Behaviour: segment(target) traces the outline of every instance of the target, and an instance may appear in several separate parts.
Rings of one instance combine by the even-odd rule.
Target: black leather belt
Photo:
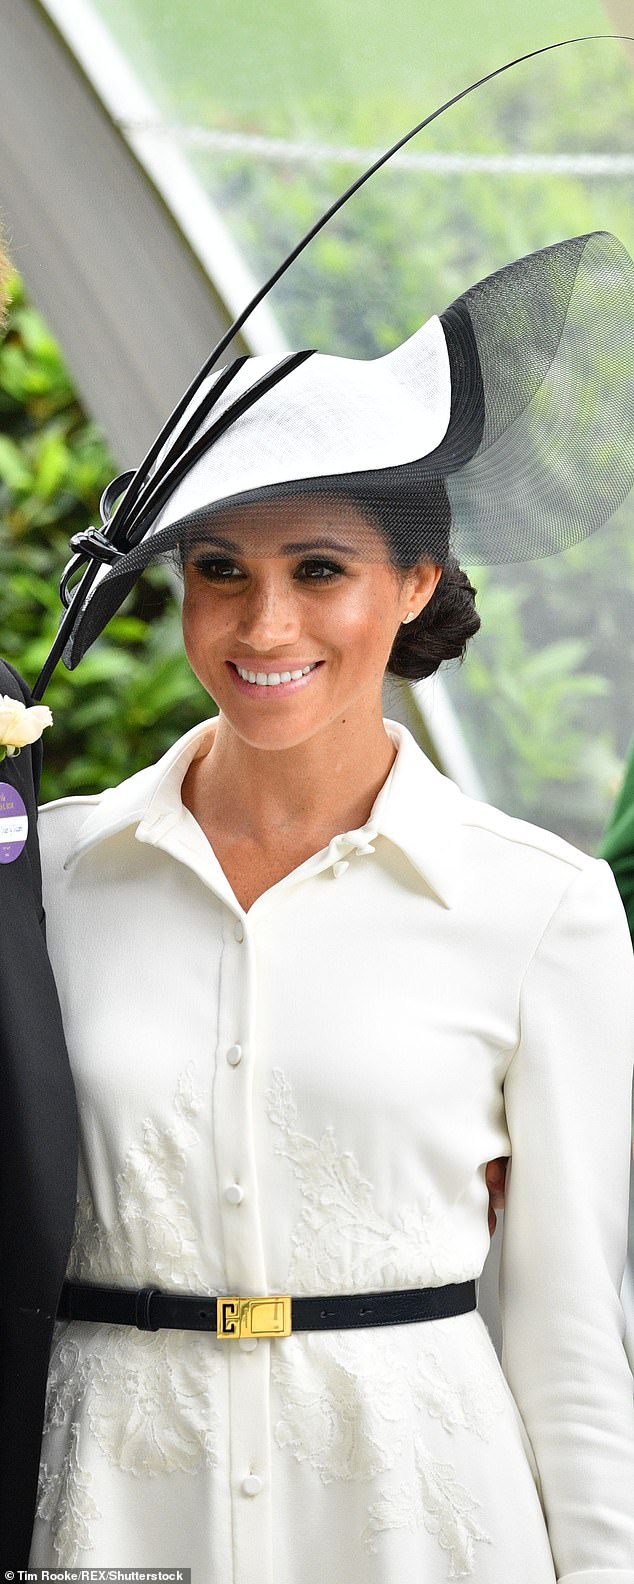
[[[459,1283],[423,1289],[409,1289],[337,1296],[243,1295],[209,1297],[163,1291],[155,1288],[127,1289],[64,1280],[56,1318],[119,1324],[155,1331],[163,1327],[214,1332],[222,1339],[281,1337],[302,1330],[339,1329],[408,1323],[449,1317],[471,1311],[477,1307],[475,1279]]]

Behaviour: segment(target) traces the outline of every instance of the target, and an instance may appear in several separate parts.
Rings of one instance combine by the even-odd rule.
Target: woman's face
[[[343,716],[381,712],[382,681],[393,641],[402,618],[411,609],[418,614],[434,592],[442,568],[426,563],[407,573],[402,583],[390,563],[384,539],[355,506],[342,503],[335,507],[313,499],[275,503],[274,536],[271,532],[271,506],[253,506],[218,518],[214,531],[218,536],[190,549],[184,568],[183,634],[186,652],[193,671],[239,737],[259,748],[291,747],[302,742]],[[279,676],[309,667],[311,671],[297,679],[262,683],[262,676]],[[240,677],[238,668],[260,677],[255,683]],[[267,534],[266,554],[258,552],[264,527]]]

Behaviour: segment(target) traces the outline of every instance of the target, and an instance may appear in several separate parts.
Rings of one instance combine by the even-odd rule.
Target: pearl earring
[[[415,619],[416,612],[410,611],[403,619],[401,624],[403,625]]]

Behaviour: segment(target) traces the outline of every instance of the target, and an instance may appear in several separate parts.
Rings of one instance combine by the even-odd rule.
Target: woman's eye
[[[309,560],[302,563],[303,569],[309,568],[312,572],[317,571],[322,576],[313,577],[309,577],[307,581],[329,581],[334,577],[340,574],[343,570],[338,564],[325,561],[315,560]]]
[[[194,562],[196,569],[205,577],[211,580],[229,580],[228,574],[240,570],[231,561],[214,558],[202,558]]]
[[[235,581],[234,575],[242,576],[240,568],[234,563],[222,558],[203,557],[194,561],[194,565],[197,571],[208,580],[217,581]],[[328,582],[342,573],[344,569],[338,564],[316,559],[310,559],[302,562],[299,570],[305,581]]]

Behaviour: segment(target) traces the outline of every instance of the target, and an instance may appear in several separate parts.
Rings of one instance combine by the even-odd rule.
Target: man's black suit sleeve
[[[49,1361],[54,1323],[72,1235],[77,1181],[77,1121],[75,1093],[54,977],[47,951],[42,895],[37,806],[43,752],[42,739],[0,762],[0,779],[17,789],[27,809],[28,831],[25,846],[16,859],[0,867],[0,1569],[7,1576],[27,1567],[34,1520]],[[14,667],[0,659],[0,693],[29,705],[33,702],[31,691]]]

